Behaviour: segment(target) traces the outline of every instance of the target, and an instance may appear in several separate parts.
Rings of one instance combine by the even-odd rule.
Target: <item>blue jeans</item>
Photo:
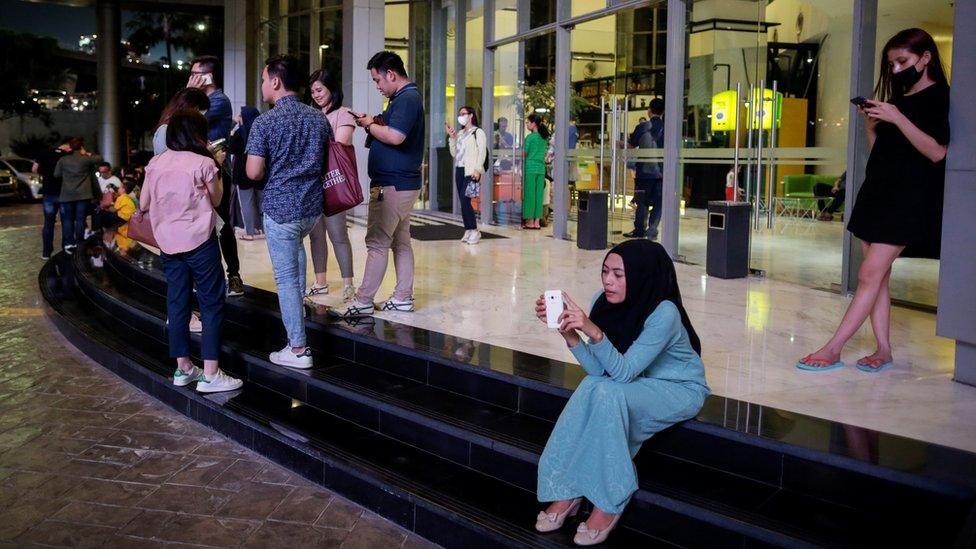
[[[75,200],[77,201],[60,202],[60,211],[62,227],[62,247],[75,246],[84,239],[84,233],[86,226],[86,216],[88,215],[90,200]]]
[[[303,241],[316,225],[321,216],[314,216],[287,223],[278,223],[265,214],[263,220],[264,229],[275,278],[282,321],[291,347],[306,347],[306,340],[303,304],[306,274],[306,254]]]
[[[649,179],[637,178],[635,182],[635,191],[644,191],[640,193],[635,193],[635,200],[637,204],[635,215],[635,236],[642,237],[649,232],[652,236],[656,236],[658,232],[657,226],[661,218],[663,198],[663,179]],[[648,207],[651,207],[650,215],[648,220]]]
[[[54,229],[58,214],[60,202],[58,196],[52,195],[43,195],[43,203],[44,220],[42,232],[42,255],[49,258],[53,252],[53,245]]]
[[[190,357],[190,340],[189,323],[191,315],[191,298],[194,286],[200,309],[203,328],[201,343],[201,359],[206,360],[218,360],[226,294],[226,289],[217,237],[213,234],[205,243],[190,251],[171,255],[161,252],[160,257],[167,282],[167,308],[169,352],[171,358]]]

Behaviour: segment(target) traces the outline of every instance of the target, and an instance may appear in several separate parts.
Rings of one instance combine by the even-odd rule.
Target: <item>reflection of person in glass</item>
[[[633,459],[643,443],[659,431],[696,416],[709,392],[700,355],[701,343],[684,310],[672,260],[660,244],[637,238],[618,245],[606,255],[602,268],[603,291],[598,295],[588,316],[564,294],[565,311],[560,317],[559,332],[586,373],[558,419],[539,462],[537,489],[539,502],[553,502],[537,516],[536,529],[541,532],[557,531],[568,517],[576,514],[584,497],[595,506],[587,521],[578,527],[574,542],[579,545],[594,545],[604,542],[638,487]],[[546,301],[541,297],[536,303],[536,314],[541,321],[547,322]]]
[[[514,137],[511,133],[507,131],[508,121],[507,117],[500,117],[497,122],[497,130],[495,133],[495,149],[506,149],[511,150],[514,145]],[[510,159],[500,158],[497,165],[500,171],[510,171],[512,168],[512,162]]]
[[[542,217],[545,185],[546,159],[550,134],[541,116],[534,114],[527,117],[526,126],[530,133],[525,139],[523,148],[525,157],[523,172],[523,194],[522,215],[524,228],[531,229],[541,229],[540,221]]]
[[[661,218],[662,204],[663,176],[662,165],[658,162],[640,161],[635,163],[635,199],[636,206],[634,230],[624,236],[631,238],[642,238],[646,236],[653,240],[658,234],[658,224]],[[628,140],[628,146],[632,148],[647,149],[661,148],[663,144],[663,123],[664,103],[661,98],[655,98],[650,101],[649,120],[638,125]]]
[[[906,29],[888,40],[882,52],[880,76],[872,98],[859,108],[864,117],[870,151],[864,181],[859,191],[847,229],[862,241],[864,259],[858,274],[858,286],[851,304],[832,338],[822,348],[800,360],[796,367],[806,370],[819,371],[842,367],[841,354],[844,346],[869,316],[877,344],[875,352],[858,360],[857,369],[867,372],[878,372],[892,366],[892,350],[889,338],[890,310],[889,281],[893,261],[900,256],[939,258],[946,150],[949,139],[949,87],[936,44],[928,33],[920,29]]]

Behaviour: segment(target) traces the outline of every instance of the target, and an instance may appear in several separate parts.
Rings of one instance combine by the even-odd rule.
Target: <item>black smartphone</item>
[[[862,96],[858,96],[851,99],[850,98],[850,102],[859,108],[863,109],[867,106],[869,106],[866,99]]]

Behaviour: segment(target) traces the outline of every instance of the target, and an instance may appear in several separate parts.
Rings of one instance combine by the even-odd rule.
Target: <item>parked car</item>
[[[0,157],[0,170],[5,170],[12,173],[17,183],[17,189],[21,198],[27,200],[39,200],[42,198],[41,193],[41,186],[42,180],[40,175],[32,173],[33,160],[16,157]]]
[[[13,173],[4,169],[0,169],[0,199],[15,198],[18,196],[17,180]]]

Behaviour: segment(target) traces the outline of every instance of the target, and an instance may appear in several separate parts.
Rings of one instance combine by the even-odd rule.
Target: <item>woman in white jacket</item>
[[[457,120],[461,129],[456,131],[452,123],[446,123],[451,155],[455,160],[455,181],[461,208],[465,231],[462,243],[474,245],[480,241],[481,234],[477,227],[477,222],[471,202],[472,197],[467,196],[466,190],[470,182],[480,182],[485,170],[484,166],[487,155],[487,137],[484,131],[478,127],[477,115],[472,107],[464,106],[459,109]]]

